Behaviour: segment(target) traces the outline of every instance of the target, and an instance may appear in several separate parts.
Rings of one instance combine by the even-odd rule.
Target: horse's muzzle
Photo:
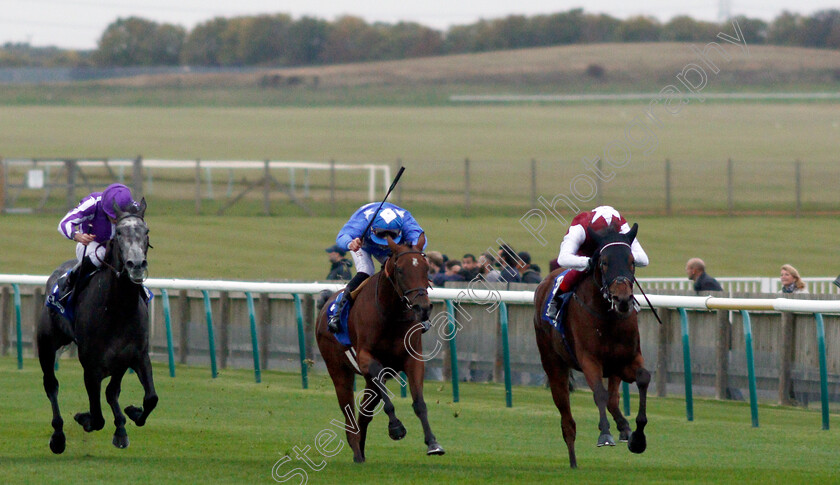
[[[433,306],[430,302],[426,304],[415,304],[411,306],[411,309],[414,313],[417,321],[421,322],[429,320]]]
[[[131,281],[136,284],[142,284],[146,279],[148,275],[148,262],[144,259],[139,263],[132,260],[125,261],[125,268]]]

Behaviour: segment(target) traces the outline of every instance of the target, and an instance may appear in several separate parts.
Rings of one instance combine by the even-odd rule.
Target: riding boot
[[[79,262],[59,278],[56,283],[59,288],[58,295],[59,296],[58,301],[65,301],[72,292],[76,285],[80,271],[84,261],[85,260]]]
[[[340,318],[345,306],[352,305],[352,298],[351,293],[358,288],[361,283],[367,279],[370,275],[359,271],[348,283],[345,288],[343,297],[335,311],[329,319],[327,324],[328,330],[332,333],[337,333],[339,330]]]
[[[563,299],[562,297],[563,293],[559,290],[558,290],[549,303],[548,307],[546,311],[546,316],[552,321],[556,321],[562,304]]]

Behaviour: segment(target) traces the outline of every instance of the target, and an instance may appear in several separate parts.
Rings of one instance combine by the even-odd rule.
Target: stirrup
[[[329,332],[334,334],[339,332],[339,323],[340,317],[339,317],[334,316],[329,319],[327,324],[327,328]]]
[[[551,321],[556,321],[559,315],[560,311],[561,303],[555,295],[549,303],[548,307],[546,310],[546,317]]]
[[[339,302],[335,312],[328,320],[327,327],[330,332],[334,334],[340,332],[340,319],[344,309],[344,306],[349,304],[349,295],[345,295],[340,302]]]

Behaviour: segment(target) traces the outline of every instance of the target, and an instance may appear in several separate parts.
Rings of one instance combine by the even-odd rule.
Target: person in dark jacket
[[[350,280],[352,276],[350,269],[352,262],[345,258],[346,251],[336,244],[324,250],[328,253],[329,260],[331,264],[330,270],[325,280]]]
[[[518,256],[509,245],[503,244],[499,247],[498,254],[498,261],[501,265],[499,270],[502,280],[509,283],[517,283],[521,282],[519,271],[517,269],[519,265]]]
[[[698,292],[703,291],[723,291],[722,287],[716,279],[708,275],[705,271],[705,264],[700,258],[692,258],[687,261],[685,270],[689,280],[694,281],[694,290]]]
[[[522,283],[536,283],[538,284],[542,282],[542,278],[539,267],[531,264],[531,257],[529,253],[524,251],[518,253],[519,259],[520,259],[519,268]]]

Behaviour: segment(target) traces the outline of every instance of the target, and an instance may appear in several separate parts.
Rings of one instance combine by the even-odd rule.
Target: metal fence
[[[648,310],[639,314],[643,353],[655,378],[650,390],[660,396],[684,393],[687,419],[693,419],[693,394],[700,393],[723,399],[749,395],[753,425],[758,426],[757,402],[759,398],[784,404],[820,402],[825,430],[828,426],[829,402],[840,402],[840,316],[822,316],[840,313],[840,298],[824,294],[820,299],[780,298],[776,295],[740,294],[738,298],[650,294],[651,302],[661,309],[664,325],[658,325]],[[310,367],[323,372],[324,365],[314,346],[315,294],[324,289],[337,290],[340,285],[315,283],[257,283],[201,280],[152,280],[146,283],[159,294],[153,301],[150,343],[154,360],[168,362],[171,377],[175,377],[176,362],[209,366],[214,378],[220,368],[253,366],[257,383],[264,368],[300,372],[303,388],[307,387]],[[434,288],[429,295],[439,302],[432,317],[436,330],[423,335],[423,346],[428,357],[426,378],[451,381],[454,401],[459,400],[458,383],[462,381],[504,381],[506,405],[513,406],[512,384],[545,385],[533,331],[533,291],[484,288]],[[0,350],[4,355],[14,348],[21,368],[26,355],[35,355],[33,337],[36,317],[42,309],[44,276],[1,275]],[[625,410],[629,404],[630,389],[625,387]]]
[[[431,206],[466,215],[509,213],[520,215],[535,208],[570,218],[584,206],[610,204],[636,214],[742,214],[765,213],[797,215],[839,211],[840,199],[833,182],[840,176],[840,164],[829,162],[744,162],[730,159],[714,161],[651,161],[634,166],[634,170],[608,182],[582,171],[579,160],[418,160],[408,156],[394,160],[351,163],[331,161],[227,161],[131,159],[4,159],[0,183],[0,211],[67,210],[70,202],[114,181],[129,182],[136,194],[153,195],[160,202],[171,201],[178,213],[222,213],[234,204],[248,202],[261,213],[270,214],[272,202],[279,207],[294,203],[306,213],[334,214],[337,203],[356,206],[377,199],[388,187],[392,167],[406,166],[421,175],[399,185],[392,197],[394,203]],[[578,194],[570,190],[589,184],[592,194]],[[589,180],[573,187],[566,181]],[[610,170],[599,166],[598,173]]]

